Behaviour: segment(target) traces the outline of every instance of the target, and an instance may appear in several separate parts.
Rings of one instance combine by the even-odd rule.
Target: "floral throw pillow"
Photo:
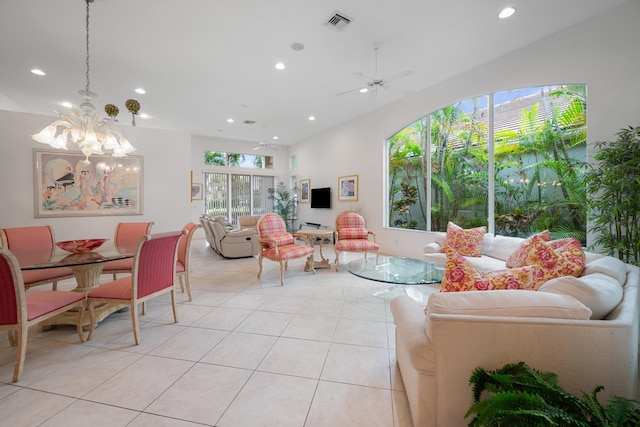
[[[525,265],[533,265],[539,267],[535,285],[536,289],[548,281],[555,278],[563,276],[573,276],[578,277],[584,268],[585,264],[585,257],[579,242],[580,241],[556,243],[552,244],[544,240],[542,236],[535,235],[525,241],[517,251],[522,250],[523,254],[517,258],[517,262],[516,266]],[[558,249],[553,249],[555,245]],[[511,256],[508,261],[512,261]],[[507,266],[511,265],[507,262]]]
[[[539,233],[524,240],[520,245],[506,261],[506,267],[510,268],[519,267],[530,264],[527,260],[531,251],[531,247],[536,243],[540,241],[547,242],[551,240],[550,232],[546,230]],[[533,241],[535,238],[535,242]]]
[[[452,249],[464,256],[477,257],[481,257],[482,242],[487,229],[484,226],[470,229],[464,229],[452,222],[448,222],[447,228],[446,237],[440,252],[446,252],[447,249]]]
[[[441,282],[440,292],[453,292],[479,290],[516,289],[536,290],[535,286],[538,268],[535,266],[526,266],[518,268],[493,271],[484,273],[479,272],[471,263],[453,249],[450,248],[446,250],[447,258],[444,276]]]

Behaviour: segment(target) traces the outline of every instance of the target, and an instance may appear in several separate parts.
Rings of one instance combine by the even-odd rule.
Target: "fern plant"
[[[473,389],[474,403],[466,413],[465,418],[474,415],[469,427],[517,427],[521,426],[542,427],[552,426],[565,427],[635,427],[640,425],[640,402],[617,396],[611,396],[607,405],[600,404],[596,394],[604,388],[598,385],[590,394],[583,392],[580,398],[564,390],[557,384],[557,374],[537,371],[523,362],[515,364],[509,364],[494,371],[476,368],[470,379]],[[484,391],[488,391],[488,398],[481,399]]]

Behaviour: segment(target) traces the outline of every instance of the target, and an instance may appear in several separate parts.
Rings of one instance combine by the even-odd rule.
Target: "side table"
[[[315,242],[318,237],[320,241],[319,250],[320,260],[315,260],[315,252],[308,257],[304,271],[307,272],[312,271],[315,269],[327,269],[331,268],[329,261],[329,259],[325,258],[323,254],[323,243],[326,238],[331,238],[333,235],[333,230],[323,229],[304,229],[297,232],[294,234],[303,236],[307,244],[315,248]]]

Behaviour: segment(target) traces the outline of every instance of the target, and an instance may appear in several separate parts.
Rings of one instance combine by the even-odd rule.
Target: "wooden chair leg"
[[[336,273],[339,269],[339,251],[336,251],[336,257],[335,261],[336,267]]]
[[[170,293],[171,295],[172,308],[173,312],[174,319],[174,323],[178,323],[178,316],[176,303],[175,298],[175,291],[173,288]]]
[[[183,277],[184,279],[184,287],[186,290],[188,301],[192,302],[192,298],[190,288],[190,283],[189,276],[188,272],[184,272],[186,273],[182,276],[180,276],[182,280]]]
[[[280,266],[281,282],[281,286],[285,285],[284,284],[284,271],[286,267],[286,262],[284,263],[281,261],[279,261]]]
[[[17,344],[17,331],[8,331],[8,338],[10,345],[10,346],[15,347]]]
[[[262,266],[263,257],[260,255],[258,259],[259,266],[259,270],[257,274],[257,278],[261,278]]]
[[[131,313],[132,327],[134,336],[134,340],[136,345],[139,345],[140,340],[139,339],[139,326],[138,317],[137,304],[136,304],[132,302],[130,307]]]
[[[13,382],[17,382],[19,379],[23,370],[26,354],[27,341],[28,329],[24,325],[16,332],[17,336],[16,338],[17,344],[16,361],[14,369]]]

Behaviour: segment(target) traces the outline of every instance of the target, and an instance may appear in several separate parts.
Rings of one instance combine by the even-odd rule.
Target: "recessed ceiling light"
[[[279,62],[275,64],[275,68],[279,70],[284,70],[286,67],[284,63],[280,62]]]
[[[64,101],[66,102],[61,102],[61,105],[66,108],[72,108],[72,104],[70,102]]]
[[[272,138],[273,140],[277,140],[280,138],[277,136],[273,136]]]
[[[308,117],[309,122],[310,121],[314,121],[316,120],[315,116],[312,115]]]
[[[148,114],[144,113],[143,113],[139,115],[141,118],[146,119],[151,117]]]
[[[29,70],[34,74],[39,76],[43,76],[47,74],[46,73],[39,69],[31,69],[33,70]]]
[[[226,121],[229,123],[234,123],[234,119],[230,118],[229,117]]]
[[[146,94],[146,91],[142,88],[138,88],[134,90],[136,91],[135,92],[139,94]]]
[[[515,8],[511,7],[505,7],[498,15],[498,17],[501,19],[505,19],[512,16],[515,12]]]
[[[367,88],[363,88],[358,91],[361,93],[366,93],[370,90]]]

